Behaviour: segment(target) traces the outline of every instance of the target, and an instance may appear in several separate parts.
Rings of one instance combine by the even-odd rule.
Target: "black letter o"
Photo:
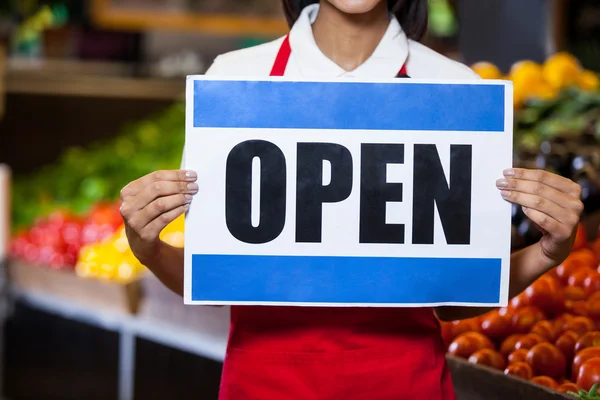
[[[278,147],[270,142],[259,140],[250,140],[236,145],[228,155],[226,166],[226,194],[225,199],[227,228],[234,237],[243,242],[253,244],[261,244],[269,242],[277,238],[283,230],[285,224],[286,204],[286,163],[284,155]],[[251,220],[252,174],[252,164],[255,157],[260,158],[260,221],[258,226],[254,227]]]

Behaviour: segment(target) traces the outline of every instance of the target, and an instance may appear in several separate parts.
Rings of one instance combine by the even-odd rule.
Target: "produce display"
[[[600,79],[595,72],[583,69],[578,60],[568,53],[558,53],[548,58],[543,65],[527,60],[515,63],[506,77],[496,66],[487,62],[481,62],[472,66],[473,70],[485,79],[504,79],[512,81],[514,86],[514,104],[517,109],[526,105],[530,100],[554,100],[558,98],[562,90],[576,87],[585,91],[597,91],[600,87]]]
[[[29,263],[54,269],[73,270],[81,277],[127,282],[139,278],[145,270],[133,256],[125,237],[117,199],[121,188],[134,179],[159,169],[174,169],[179,167],[184,140],[184,105],[176,104],[155,118],[125,127],[123,132],[110,141],[94,144],[87,148],[69,148],[57,162],[30,176],[16,176],[13,186],[12,211],[14,234],[10,249],[12,257]],[[172,223],[161,234],[164,240],[175,246],[183,246],[183,217]]]
[[[145,271],[145,267],[136,259],[131,250],[128,243],[124,227],[121,227],[118,232],[108,239],[102,242],[83,247],[80,252],[78,261],[75,268],[78,275],[84,278],[97,278],[125,283],[139,278]],[[184,217],[181,216],[166,227],[161,234],[161,239],[167,243],[175,247],[183,248],[183,239]]]
[[[600,79],[596,73],[585,70],[573,56],[565,53],[557,53],[541,65],[528,61],[517,62],[506,77],[491,63],[477,63],[472,68],[484,79],[507,79],[512,81],[514,86],[515,122],[515,149],[514,164],[518,167],[548,170],[569,178],[581,185],[583,189],[583,199],[586,215],[600,210]],[[513,208],[513,249],[519,249],[538,241],[542,235],[518,207]]]
[[[586,243],[586,234],[580,226],[573,253],[562,264],[543,276],[519,295],[511,300],[508,307],[496,309],[480,317],[450,322],[441,322],[443,339],[450,354],[466,359],[472,363],[502,370],[507,374],[584,399],[596,398],[594,385],[600,382],[600,270],[598,258],[600,254],[600,240],[590,244]]]
[[[48,217],[39,220],[30,228],[14,237],[11,244],[10,251],[12,256],[26,261],[32,264],[43,265],[55,269],[72,268],[75,264],[82,246],[102,241],[112,235],[122,223],[118,207],[114,205],[96,205],[89,214],[83,217],[75,215],[67,211],[56,211]]]
[[[185,108],[183,104],[176,104],[154,118],[126,126],[115,138],[108,141],[94,144],[86,148],[73,147],[66,150],[57,162],[42,169],[35,174],[15,177],[13,185],[12,202],[12,216],[15,231],[30,226],[37,220],[47,216],[57,210],[67,210],[76,215],[85,215],[98,203],[118,200],[120,190],[128,183],[155,170],[179,168],[184,141],[185,121]]]

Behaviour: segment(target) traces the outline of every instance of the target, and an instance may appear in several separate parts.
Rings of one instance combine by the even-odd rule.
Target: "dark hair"
[[[407,36],[411,39],[416,40],[421,40],[427,31],[428,23],[428,0],[387,0],[390,12],[394,14],[398,20]],[[307,6],[311,4],[319,3],[319,0],[282,0],[285,14],[290,27],[295,23],[303,9]]]

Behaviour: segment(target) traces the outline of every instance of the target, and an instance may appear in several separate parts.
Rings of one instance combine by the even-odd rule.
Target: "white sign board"
[[[197,171],[200,190],[193,202],[185,225],[185,303],[191,304],[346,306],[502,305],[508,302],[511,206],[501,198],[495,183],[505,169],[512,166],[512,141],[513,119],[511,83],[496,81],[424,81],[408,79],[366,82],[348,81],[323,82],[286,80],[278,78],[252,81],[194,76],[187,79],[186,168]]]

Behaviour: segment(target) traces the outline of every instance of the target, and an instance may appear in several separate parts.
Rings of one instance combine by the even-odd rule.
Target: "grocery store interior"
[[[185,128],[185,76],[204,73],[217,55],[271,41],[289,32],[279,0],[3,0],[0,4],[0,399],[76,399],[217,399],[229,325],[229,308],[186,306],[139,263],[130,250],[120,214],[119,192],[127,183],[153,171],[180,168]],[[468,65],[484,79],[510,79],[514,85],[514,162],[517,166],[548,169],[581,184],[585,209],[571,256],[503,308],[469,320],[442,323],[442,332],[458,400],[501,399],[540,399],[585,398],[595,378],[600,383],[600,358],[585,364],[600,354],[600,188],[600,3],[596,0],[430,0],[429,32],[423,42],[436,51]],[[516,250],[538,241],[542,234],[516,206],[512,218],[512,248]],[[163,241],[182,248],[185,225],[180,217],[161,233]],[[547,348],[540,363],[533,348],[542,342]]]

